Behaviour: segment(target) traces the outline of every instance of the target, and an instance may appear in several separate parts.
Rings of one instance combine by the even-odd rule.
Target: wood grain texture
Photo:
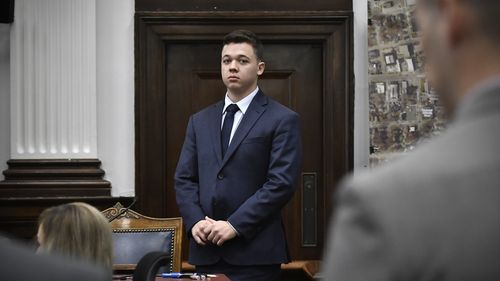
[[[318,240],[318,245],[310,247],[302,247],[301,186],[283,213],[285,227],[293,260],[317,260],[321,258],[326,225],[331,212],[332,198],[337,182],[352,168],[353,100],[352,49],[352,12],[296,11],[292,12],[274,11],[206,12],[193,11],[175,12],[155,12],[136,12],[136,193],[139,197],[139,210],[147,215],[163,217],[179,216],[173,188],[173,175],[182,143],[188,118],[192,113],[222,98],[225,91],[218,73],[221,38],[233,29],[244,28],[254,31],[264,42],[270,71],[262,77],[261,84],[267,94],[295,110],[301,115],[303,126],[303,138],[305,146],[304,172],[314,172],[318,174]]]
[[[276,0],[272,1],[264,0],[254,0],[250,1],[238,0],[223,0],[201,1],[193,0],[189,1],[183,0],[171,0],[167,1],[161,0],[135,0],[136,11],[214,11],[278,11],[309,11],[313,10],[322,11],[352,11],[352,1],[348,0],[311,0],[307,1],[299,0]]]
[[[68,196],[64,197],[22,197],[0,198],[0,234],[20,239],[35,241],[37,229],[37,221],[40,213],[47,208],[63,204],[74,202],[85,202],[101,210],[108,208],[114,205],[118,202],[126,206],[132,202],[132,198],[128,197],[93,196]]]
[[[100,160],[96,159],[33,159],[19,160],[8,160],[8,169],[3,172],[6,179],[0,182],[0,198],[25,197],[54,197],[77,196],[110,196],[111,184],[109,181],[103,179],[104,175],[104,171],[100,168],[101,164]]]

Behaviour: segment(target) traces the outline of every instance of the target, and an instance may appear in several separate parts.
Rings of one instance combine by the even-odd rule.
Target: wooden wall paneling
[[[300,224],[300,190],[284,214],[293,259],[317,260],[321,257],[325,230],[331,210],[331,199],[336,184],[343,175],[352,169],[353,98],[352,51],[352,12],[264,12],[260,11],[240,12],[188,12],[140,12],[136,13],[136,187],[140,212],[152,216],[173,216],[178,213],[174,196],[172,166],[178,159],[178,152],[167,151],[167,145],[174,133],[184,136],[187,116],[194,112],[182,112],[174,131],[167,126],[170,112],[164,112],[168,107],[167,88],[168,64],[166,60],[169,47],[183,43],[208,44],[219,43],[223,35],[237,28],[246,28],[254,31],[261,37],[265,45],[278,43],[287,44],[314,43],[322,47],[323,60],[322,121],[323,128],[321,143],[323,156],[318,179],[318,245],[314,247],[305,247],[301,245],[300,232],[293,228]],[[199,71],[193,74],[199,81],[216,74],[212,70],[207,72]],[[268,77],[285,74],[268,72]],[[199,101],[197,108],[207,101]]]
[[[311,0],[307,1],[301,0],[276,0],[272,1],[266,0],[254,0],[250,1],[234,0],[191,1],[181,0],[171,0],[167,1],[161,0],[135,0],[136,12],[180,11],[210,11],[214,12],[223,11],[305,11],[352,11],[352,0]]]
[[[148,200],[152,197],[165,198],[165,182],[164,172],[165,160],[166,128],[164,120],[165,104],[164,88],[165,84],[163,80],[165,76],[164,61],[165,48],[162,41],[156,32],[142,21],[136,20],[136,50],[142,50],[136,53],[136,96],[135,100],[136,140],[136,187],[135,194],[138,199],[137,208],[144,214],[157,217],[165,217],[165,200]],[[142,186],[146,188],[136,188]]]
[[[109,181],[103,179],[104,171],[100,168],[101,164],[100,160],[96,159],[25,159],[8,160],[8,169],[3,172],[6,179],[0,182],[0,198],[19,197],[51,197],[74,196],[110,196],[111,184]]]
[[[5,235],[12,237],[28,240],[34,239],[37,229],[37,221],[40,213],[47,208],[72,202],[85,202],[101,210],[111,207],[117,202],[121,202],[123,206],[127,206],[132,202],[133,198],[129,197],[92,196],[69,196],[65,197],[60,197],[44,198],[36,197],[0,198],[0,235]]]
[[[3,172],[6,179],[0,182],[0,233],[23,239],[31,239],[36,233],[38,216],[44,209],[61,204],[78,201],[85,202],[102,209],[112,206],[119,201],[125,204],[131,202],[131,198],[114,198],[110,195],[111,183],[103,178],[105,173],[101,168],[101,162],[97,159],[17,159],[8,161],[8,169]]]
[[[325,63],[329,64],[333,67],[325,69],[325,89],[332,89],[333,95],[324,95],[324,116],[325,128],[336,128],[333,130],[325,130],[325,141],[328,141],[324,147],[326,155],[333,155],[336,157],[325,157],[325,192],[324,203],[326,216],[324,217],[323,224],[328,225],[330,217],[333,212],[333,193],[339,179],[340,179],[353,169],[353,160],[354,108],[353,48],[353,28],[352,23],[339,26],[337,32],[335,32],[326,40],[325,57]]]

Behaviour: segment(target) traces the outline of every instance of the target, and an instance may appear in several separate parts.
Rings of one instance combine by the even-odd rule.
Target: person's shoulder
[[[343,180],[342,184],[343,188],[349,188],[359,194],[365,194],[371,197],[378,197],[378,195],[390,194],[402,196],[406,194],[412,194],[415,189],[419,192],[425,192],[426,186],[432,185],[436,181],[444,174],[450,174],[444,170],[451,172],[446,164],[450,160],[448,156],[451,153],[445,149],[446,138],[440,138],[423,144],[413,151],[405,153],[390,160],[380,166],[359,171]]]
[[[454,183],[472,175],[481,167],[493,162],[494,160],[489,161],[482,157],[477,156],[478,151],[468,148],[470,145],[464,137],[465,131],[452,128],[441,135],[421,144],[414,150],[401,155],[380,166],[359,171],[343,180],[341,189],[364,197],[366,201],[387,203],[392,198],[391,204],[397,200],[408,201],[426,200],[448,190],[454,186],[450,183]],[[473,153],[465,150],[470,149]]]
[[[427,176],[421,172],[416,159],[421,157],[418,155],[406,155],[398,159],[379,167],[358,171],[344,178],[337,188],[335,195],[336,206],[341,210],[360,212],[370,217],[370,220],[375,222],[386,231],[392,233],[396,233],[394,228],[399,220],[403,218],[407,221],[413,219],[414,214],[418,214],[423,205],[423,201],[429,201],[428,198],[432,198],[433,192],[431,189],[423,187],[421,179]],[[398,223],[399,227],[403,227],[402,223]]]
[[[27,247],[19,242],[0,237],[0,258],[2,261],[0,264],[0,271],[2,276],[2,280],[26,280],[57,281],[61,280],[98,281],[110,280],[111,276],[111,272],[104,268],[59,256],[51,256],[43,254],[37,254]]]
[[[268,111],[274,115],[281,118],[290,118],[295,119],[299,118],[299,114],[290,108],[284,105],[270,97],[266,95],[268,106],[267,111]]]
[[[191,117],[194,121],[195,119],[202,120],[203,120],[207,118],[213,111],[220,107],[221,113],[222,115],[222,104],[221,106],[222,101],[218,101],[218,102],[212,104],[194,113]]]

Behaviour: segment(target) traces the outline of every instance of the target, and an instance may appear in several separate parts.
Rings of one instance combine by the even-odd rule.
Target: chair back
[[[137,264],[146,253],[155,252],[166,252],[170,257],[170,261],[166,271],[180,271],[181,267],[181,249],[183,230],[182,218],[155,218],[146,216],[132,210],[128,210],[119,203],[112,207],[107,209],[102,212],[106,218],[111,219],[115,217],[122,212],[124,212],[111,222],[113,233],[114,261],[113,269],[117,271],[127,271],[134,270]]]

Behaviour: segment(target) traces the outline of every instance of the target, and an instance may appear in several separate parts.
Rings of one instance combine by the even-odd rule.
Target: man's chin
[[[236,83],[227,83],[225,84],[227,89],[233,94],[237,96],[247,94],[254,89],[252,86],[252,84],[248,85],[249,84],[242,84],[238,82]]]
[[[223,81],[227,89],[234,89],[232,88],[236,89],[241,87],[241,85],[238,80],[238,82],[233,82],[226,80],[225,80]]]
[[[226,86],[229,91],[236,94],[240,92],[244,91],[244,86],[238,83],[228,83]]]

